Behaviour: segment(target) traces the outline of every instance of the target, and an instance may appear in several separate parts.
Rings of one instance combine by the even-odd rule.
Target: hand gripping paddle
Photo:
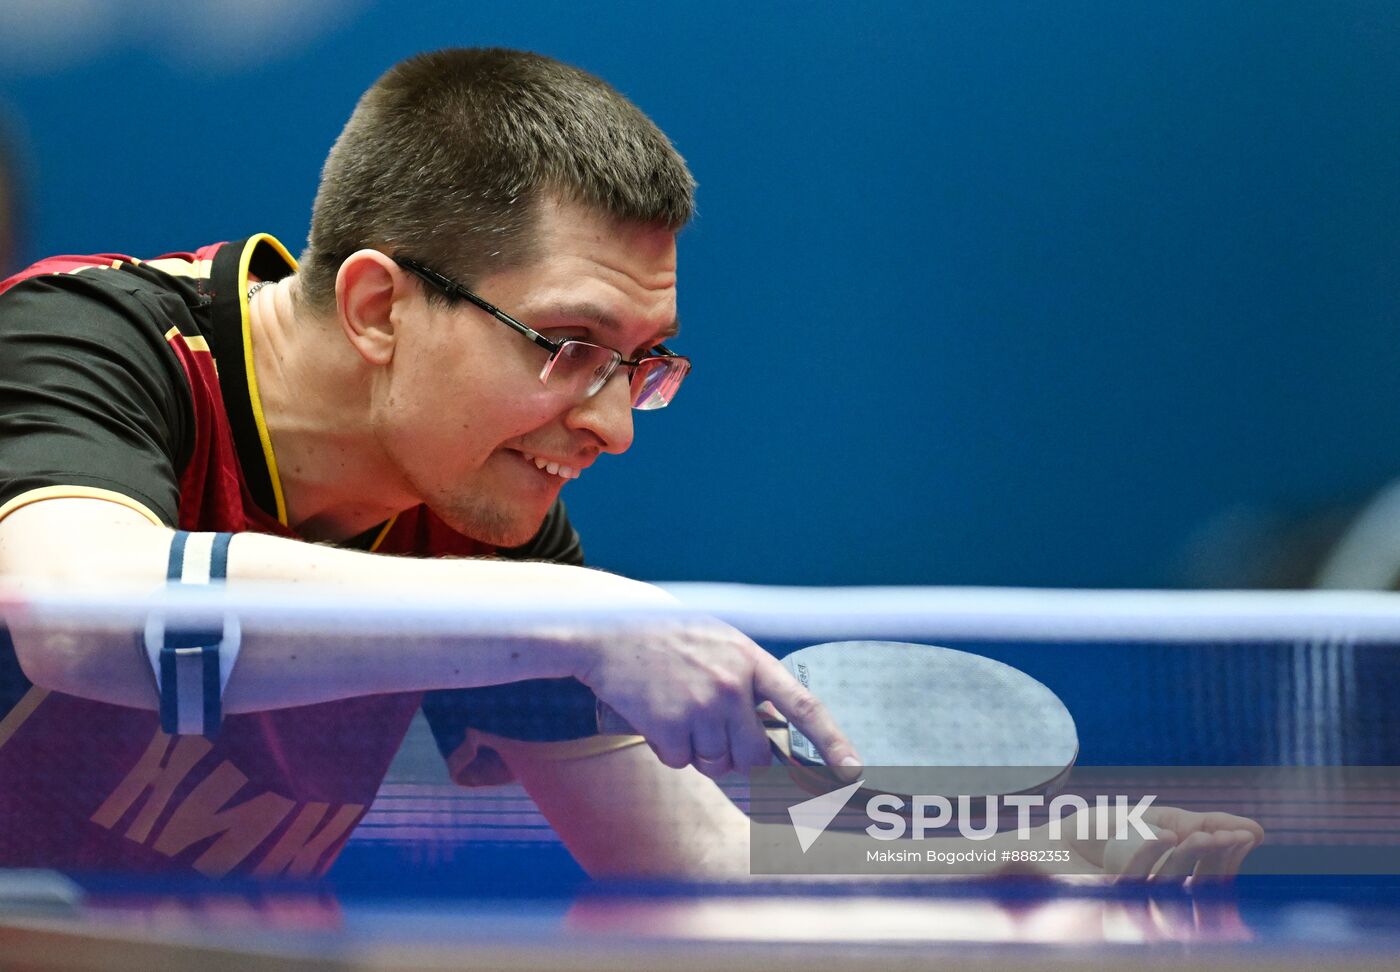
[[[1053,691],[1018,669],[980,655],[928,645],[872,641],[824,643],[795,651],[782,660],[791,673],[821,700],[863,758],[863,790],[907,797],[916,794],[973,795],[1047,794],[1060,785],[1078,756],[1078,740],[1073,718]],[[549,707],[548,694],[535,691],[527,698],[502,694],[487,707],[474,706],[468,720],[476,728],[513,738],[562,739],[597,734],[632,734],[636,731],[612,708],[598,701],[591,718],[571,718],[568,731],[555,724],[541,731],[540,706]],[[792,767],[800,784],[823,793],[850,773],[827,770],[813,743],[785,720],[764,719],[775,759]],[[535,713],[527,733],[520,726],[525,708]]]

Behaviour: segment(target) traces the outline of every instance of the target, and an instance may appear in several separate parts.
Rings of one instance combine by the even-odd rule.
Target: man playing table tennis
[[[623,453],[633,440],[632,410],[666,406],[690,368],[667,344],[676,334],[676,233],[691,216],[693,179],[665,136],[630,103],[598,79],[535,54],[458,49],[420,56],[395,66],[364,95],[326,162],[301,263],[266,234],[146,261],[111,254],[47,259],[0,285],[0,576],[83,589],[140,591],[192,576],[335,586],[354,593],[591,595],[648,606],[666,598],[650,586],[587,569],[558,493],[604,453]],[[14,651],[1,651],[0,864],[193,870],[206,874],[307,875],[326,869],[372,798],[413,714],[424,704],[455,776],[464,783],[518,777],[586,869],[599,874],[733,875],[747,870],[748,821],[708,779],[770,758],[754,702],[769,699],[837,765],[860,760],[820,703],[759,647],[731,627],[710,623],[672,625],[640,639],[530,629],[508,639],[328,645],[317,651],[244,651],[224,693],[218,734],[162,732],[152,668],[137,651],[14,636]],[[530,679],[573,679],[610,704],[645,736],[601,736],[565,743],[505,742],[471,727],[472,690]],[[1229,872],[1256,838],[1229,819],[1198,816],[1171,827],[1182,863]]]

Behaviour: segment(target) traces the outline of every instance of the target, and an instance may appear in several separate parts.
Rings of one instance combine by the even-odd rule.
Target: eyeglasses
[[[506,313],[455,281],[408,258],[395,256],[396,263],[450,297],[466,300],[550,353],[538,378],[550,389],[581,400],[592,397],[602,389],[620,366],[628,367],[632,408],[640,410],[652,410],[667,407],[690,369],[690,360],[659,345],[651,352],[634,360],[626,359],[615,349],[575,339],[556,342]]]

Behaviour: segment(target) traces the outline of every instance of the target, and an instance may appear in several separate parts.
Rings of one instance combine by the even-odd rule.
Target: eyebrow
[[[552,319],[584,320],[605,331],[616,333],[621,327],[620,320],[596,304],[585,302],[584,303],[552,305],[545,312],[545,316]],[[657,336],[657,340],[671,340],[680,334],[680,317],[676,316],[671,323],[661,330]]]

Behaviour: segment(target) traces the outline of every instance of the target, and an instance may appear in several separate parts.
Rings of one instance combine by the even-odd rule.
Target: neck
[[[334,542],[355,536],[418,502],[390,468],[374,434],[368,406],[371,371],[343,337],[336,322],[311,313],[296,296],[296,276],[259,288],[251,297],[249,307],[253,360],[265,422],[277,462],[289,526],[308,540]]]

